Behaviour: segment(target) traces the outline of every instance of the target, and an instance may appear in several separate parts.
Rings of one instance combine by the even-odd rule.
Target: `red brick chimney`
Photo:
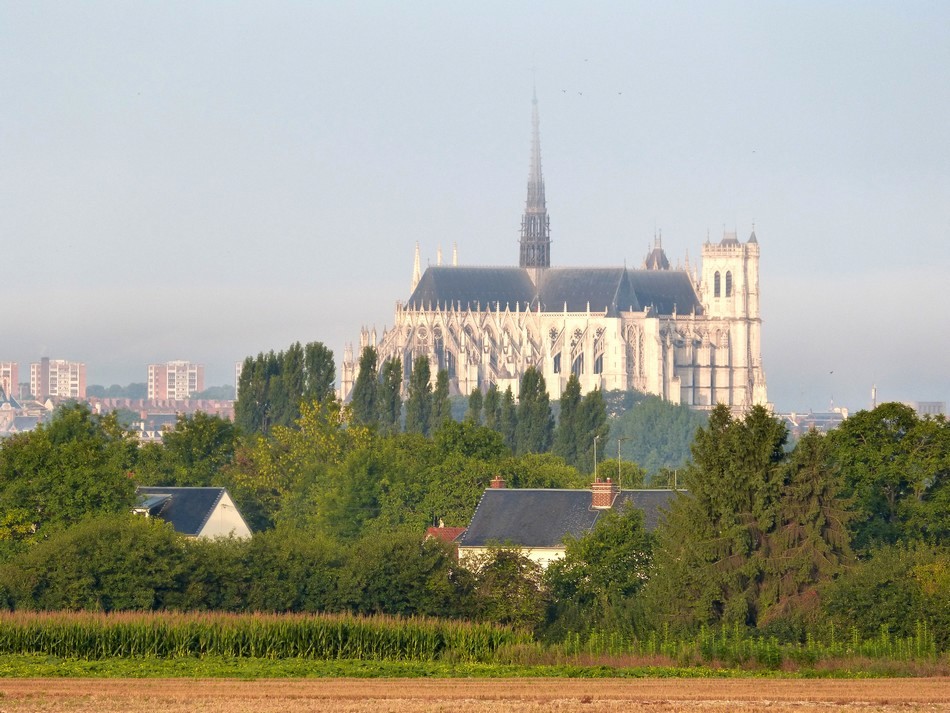
[[[506,483],[504,479],[499,475],[495,475],[490,484],[490,487],[494,489],[502,489],[506,487]]]
[[[597,509],[607,509],[611,508],[616,497],[620,491],[618,485],[613,483],[609,477],[605,482],[596,478],[591,487],[592,495],[591,507]]]

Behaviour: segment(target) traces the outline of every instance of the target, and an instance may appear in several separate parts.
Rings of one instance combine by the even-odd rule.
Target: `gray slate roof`
[[[589,532],[604,511],[591,508],[591,490],[489,488],[484,492],[469,527],[459,543],[464,547],[481,547],[506,544],[532,548],[561,547],[567,534],[577,538]],[[628,502],[643,511],[645,528],[650,532],[655,529],[676,491],[667,490],[623,490],[614,503],[614,509],[625,507]]]
[[[507,267],[472,267],[438,266],[426,270],[407,303],[410,308],[423,309],[450,306],[474,310],[537,309],[539,305],[542,311],[558,312],[566,307],[569,312],[603,311],[613,315],[620,311],[639,311],[652,306],[661,314],[681,313],[702,312],[702,307],[686,271],[658,270],[633,270],[626,268],[548,268],[543,271],[536,289],[526,269]]]
[[[172,487],[158,486],[156,487],[136,487],[136,494],[139,499],[139,506],[148,509],[149,514],[171,523],[177,532],[190,536],[198,536],[213,511],[225,493],[225,487]]]

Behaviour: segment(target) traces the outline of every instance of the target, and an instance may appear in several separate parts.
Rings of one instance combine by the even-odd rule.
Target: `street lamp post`
[[[621,449],[621,443],[629,439],[622,437],[618,437],[618,480],[617,478],[618,485],[622,490],[622,486]]]

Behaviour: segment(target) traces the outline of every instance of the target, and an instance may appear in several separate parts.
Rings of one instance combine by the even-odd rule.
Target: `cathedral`
[[[360,349],[374,345],[380,359],[401,358],[406,384],[414,357],[428,355],[434,384],[437,369],[447,370],[452,393],[465,395],[494,384],[502,391],[509,387],[517,398],[522,374],[531,366],[543,373],[551,399],[558,399],[571,373],[578,377],[582,390],[636,390],[657,395],[672,403],[707,409],[721,402],[737,410],[768,401],[761,355],[759,300],[759,247],[754,231],[744,243],[728,232],[718,244],[707,241],[702,247],[701,269],[672,269],[658,239],[639,270],[625,267],[551,267],[551,240],[541,163],[537,98],[533,98],[532,144],[525,210],[522,221],[518,267],[459,267],[455,249],[451,265],[431,265],[423,273],[417,244],[410,298],[397,304],[393,327],[378,338],[375,329],[361,331]],[[346,347],[341,377],[341,396],[348,401],[357,377],[359,354]]]

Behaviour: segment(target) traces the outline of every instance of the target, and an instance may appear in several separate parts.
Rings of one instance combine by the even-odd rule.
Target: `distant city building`
[[[180,360],[159,364],[148,364],[147,397],[151,400],[188,400],[195,394],[204,391],[204,365]]]
[[[79,362],[75,362],[59,359],[42,358],[40,362],[30,364],[30,386],[33,397],[37,400],[42,402],[51,397],[66,399],[83,399],[86,395],[86,364]]]
[[[905,402],[906,405],[914,409],[919,417],[934,417],[942,415],[946,416],[946,402],[934,401],[914,401],[912,402]]]
[[[20,398],[18,376],[19,374],[17,362],[0,362],[0,388],[5,396],[9,398]]]
[[[380,362],[400,358],[406,384],[414,359],[428,356],[433,383],[439,370],[447,371],[451,393],[464,395],[494,386],[518,396],[522,375],[532,366],[543,374],[551,399],[559,398],[571,374],[578,376],[582,390],[637,390],[654,394],[672,403],[710,409],[720,402],[736,410],[767,403],[766,380],[762,362],[759,302],[759,245],[754,230],[744,242],[733,232],[725,232],[719,242],[706,241],[701,249],[702,265],[672,268],[657,235],[640,269],[623,266],[574,268],[551,266],[551,236],[542,175],[537,100],[533,107],[533,138],[518,267],[459,267],[454,251],[451,265],[436,264],[423,271],[417,244],[409,300],[397,304],[393,328],[377,337],[376,330],[363,329],[358,347],[376,347]],[[340,392],[344,400],[350,399],[356,379],[360,354],[349,345],[344,350]]]
[[[240,382],[241,375],[243,370],[243,361],[235,362],[235,401],[238,397],[238,394]]]

